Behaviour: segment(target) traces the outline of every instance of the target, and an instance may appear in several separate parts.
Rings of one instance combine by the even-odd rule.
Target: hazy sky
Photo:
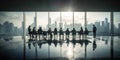
[[[0,12],[0,24],[4,23],[5,21],[9,21],[15,24],[13,25],[16,26],[21,27],[21,24],[23,20],[23,12]],[[110,12],[87,12],[87,20],[88,24],[93,23],[96,21],[102,21],[107,17],[110,23]],[[48,23],[48,12],[37,12],[37,21],[38,27],[41,26],[47,27],[46,26]],[[73,17],[73,13],[71,12],[63,12],[61,13],[62,17],[62,22],[65,23],[66,21],[67,24],[71,24],[72,22]],[[74,12],[74,17],[75,23],[82,23],[80,24],[84,25],[84,12]],[[35,12],[26,12],[26,24],[27,26],[33,23],[35,14]],[[49,15],[52,21],[53,24],[56,20],[59,24],[60,20],[60,12],[49,12],[50,15]],[[114,18],[115,22],[114,20],[116,27],[119,22],[120,24],[120,12],[115,12],[114,15],[115,16]]]

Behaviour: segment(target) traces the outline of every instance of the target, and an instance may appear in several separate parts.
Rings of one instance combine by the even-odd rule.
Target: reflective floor
[[[35,39],[33,40],[28,37],[24,40],[23,40],[21,36],[14,36],[12,37],[7,38],[5,37],[0,37],[0,58],[9,59],[9,60],[13,59],[28,60],[32,59],[35,60],[36,59],[40,60],[38,59],[45,60],[81,60],[79,59],[86,60],[90,60],[94,59],[96,60],[101,59],[99,60],[104,59],[119,59],[120,57],[120,37],[116,36],[113,37],[109,36],[97,36],[96,38],[92,38],[92,36],[88,36],[88,37],[84,39],[79,39],[77,36],[76,39],[72,39],[70,36],[70,39],[51,39],[53,40],[45,39]]]

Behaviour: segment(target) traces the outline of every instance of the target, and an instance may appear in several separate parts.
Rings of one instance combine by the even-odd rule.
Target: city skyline
[[[1,16],[0,22],[1,20],[0,24],[4,23],[6,21],[12,22],[15,26],[20,27],[22,26],[21,22],[23,21],[22,15],[23,17],[22,12],[0,12],[0,18]],[[93,23],[95,23],[97,21],[102,21],[105,19],[103,18],[108,18],[109,23],[110,21],[110,15],[109,14],[111,13],[107,12],[87,12],[87,22],[88,24]],[[48,12],[41,12],[37,12],[37,22],[38,20],[37,25],[38,27],[41,26],[47,27],[46,26],[48,23]],[[74,12],[74,19],[75,23],[82,23],[80,24],[84,25],[84,12]],[[72,24],[72,12],[62,12],[62,21],[63,23],[67,22],[67,24]],[[28,25],[32,24],[34,20],[35,14],[35,12],[26,12],[26,18],[27,24],[26,22],[26,27],[27,29]],[[50,17],[52,21],[51,23],[55,23],[53,22],[58,21],[59,23],[60,19],[60,12],[49,12],[50,13]],[[116,27],[118,27],[118,23],[120,22],[119,19],[120,19],[119,15],[120,15],[118,12],[114,14],[115,16],[114,20],[116,20],[114,22]]]

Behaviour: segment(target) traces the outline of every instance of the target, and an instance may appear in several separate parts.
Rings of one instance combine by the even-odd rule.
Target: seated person
[[[76,31],[74,27],[72,31],[71,30],[72,34],[72,35],[76,35]]]
[[[51,28],[49,28],[48,33],[48,35],[51,35],[52,33]]]
[[[63,35],[63,31],[61,27],[59,33],[61,35]]]
[[[47,32],[45,31],[43,31],[43,38],[47,38]]]
[[[63,33],[63,31],[61,27],[59,31],[59,34],[61,39],[61,35],[65,35]],[[64,37],[65,36],[63,36],[63,37]]]
[[[54,35],[57,35],[57,28],[55,28],[54,31]]]
[[[35,26],[32,31],[33,37],[34,39],[34,35],[35,35],[37,39],[37,32],[35,28]]]
[[[38,31],[39,37],[39,39],[41,34],[42,36],[43,30],[42,32],[42,27],[39,27]]]
[[[79,36],[80,38],[82,34],[83,36],[83,28],[81,26],[81,29],[78,34],[79,34]]]
[[[66,33],[66,39],[68,37],[69,38],[70,33],[69,28],[67,28]]]
[[[50,38],[52,38],[52,32],[50,27],[48,31],[48,37],[50,34]]]
[[[55,28],[54,31],[54,38],[55,40],[55,36],[57,35],[57,28]]]
[[[89,32],[87,28],[85,26],[85,30],[84,34],[87,35],[88,35]]]
[[[71,31],[73,36],[73,40],[74,39],[76,35],[76,31],[74,27],[72,31]]]
[[[31,38],[31,26],[29,26],[28,29],[28,33],[30,36],[30,40]]]

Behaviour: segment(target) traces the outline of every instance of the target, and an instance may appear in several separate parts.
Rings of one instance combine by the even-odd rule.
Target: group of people
[[[48,30],[48,31],[43,30],[42,27],[38,27],[40,28],[37,30],[36,29],[34,26],[32,30],[31,31],[31,26],[29,26],[28,29],[28,34],[30,35],[30,39],[33,38],[31,39],[36,38],[37,38],[37,35],[39,35],[39,39],[42,35],[43,38],[47,38],[48,35],[48,38],[52,38],[54,35],[54,40],[56,36],[57,38],[59,32],[59,39],[60,38],[64,38],[64,32],[66,36],[66,38],[69,38],[71,32],[74,40],[75,37],[77,32],[79,35],[80,38],[82,35],[89,35],[87,34],[91,31],[87,31],[89,30],[85,27],[85,31],[84,32],[82,26],[80,30],[81,31],[76,31],[76,30],[74,27],[72,31],[70,31],[68,27],[65,32],[64,30],[63,32],[63,30],[61,27],[59,31],[58,31],[56,27],[53,32],[50,27]],[[93,37],[95,38],[96,37],[96,33],[97,29],[95,25],[93,25]]]

